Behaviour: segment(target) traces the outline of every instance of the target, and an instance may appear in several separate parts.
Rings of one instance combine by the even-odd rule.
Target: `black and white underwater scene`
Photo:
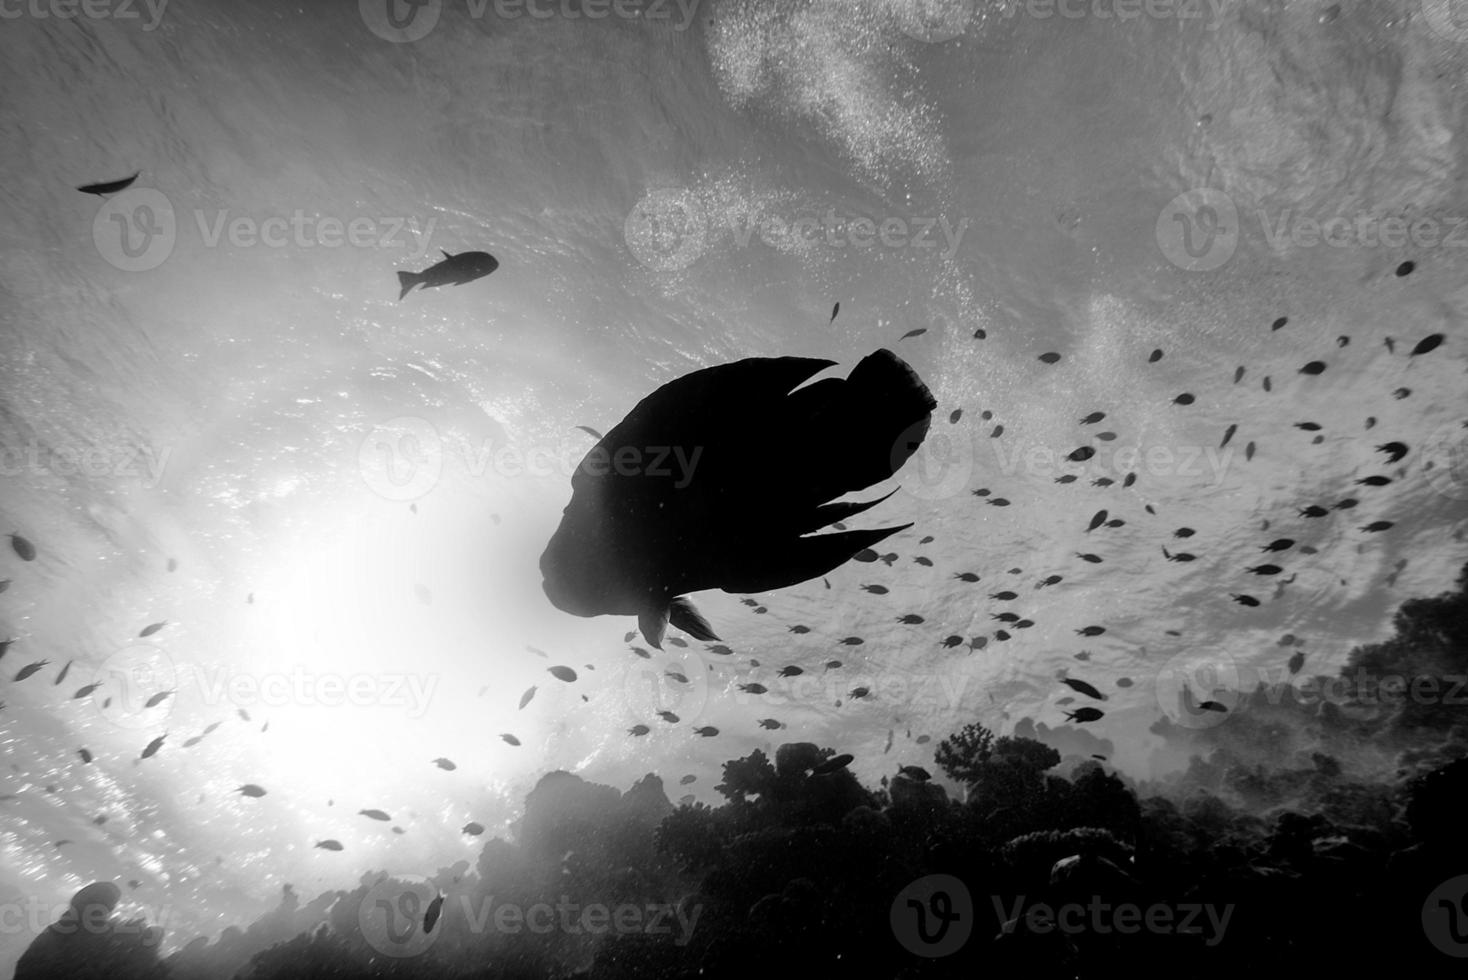
[[[1468,969],[1468,39],[1468,0],[0,0],[0,979],[219,980],[1122,977],[1455,976]]]

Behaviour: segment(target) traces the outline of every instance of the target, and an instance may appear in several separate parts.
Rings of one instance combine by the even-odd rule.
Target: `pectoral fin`
[[[707,642],[721,640],[714,632],[708,622],[686,597],[677,597],[670,602],[670,619],[673,626],[701,641]]]
[[[661,650],[661,645],[669,619],[669,607],[664,606],[655,611],[645,611],[639,615],[639,628],[644,638],[653,648]]]

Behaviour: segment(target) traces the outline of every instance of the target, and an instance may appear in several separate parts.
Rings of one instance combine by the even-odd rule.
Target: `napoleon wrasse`
[[[936,401],[912,368],[885,348],[865,357],[846,378],[827,378],[796,388],[835,362],[808,357],[752,358],[696,371],[662,386],[643,400],[585,456],[572,478],[573,496],[540,560],[545,595],[562,611],[584,617],[609,614],[636,615],[645,640],[659,649],[668,622],[702,641],[719,639],[683,594],[716,587],[732,593],[764,592],[815,579],[909,525],[814,535],[814,531],[857,514],[884,500],[832,503],[836,498],[890,479],[926,438]]]

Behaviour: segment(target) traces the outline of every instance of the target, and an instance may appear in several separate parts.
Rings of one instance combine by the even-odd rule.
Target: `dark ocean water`
[[[536,18],[455,2],[429,5],[405,30],[388,27],[380,5],[189,2],[127,16],[61,18],[43,4],[0,19],[0,451],[0,528],[34,542],[38,558],[1,557],[0,631],[13,638],[0,683],[0,894],[58,901],[99,877],[142,882],[127,898],[180,941],[253,916],[289,880],[305,894],[353,884],[368,867],[433,868],[475,855],[464,822],[501,829],[540,774],[561,767],[622,788],[653,770],[711,800],[720,762],[789,740],[852,751],[863,780],[932,758],[930,743],[969,721],[1042,735],[1069,752],[1105,752],[1137,778],[1180,762],[1148,730],[1189,683],[1224,697],[1304,649],[1310,670],[1331,671],[1354,645],[1384,637],[1397,602],[1447,589],[1463,559],[1468,490],[1463,445],[1468,204],[1463,174],[1468,34],[1437,1],[1182,3],[1123,20],[1116,6],[972,3],[826,2],[711,2],[596,18],[575,4]],[[694,644],[643,660],[622,639],[632,619],[573,620],[548,605],[536,566],[583,452],[645,394],[681,373],[747,356],[803,355],[853,363],[884,345],[911,363],[941,402],[928,441],[862,526],[916,522],[882,549],[898,555],[744,603],[722,592],[696,597],[733,654]],[[394,271],[426,268],[444,251],[489,250],[500,269],[474,284],[397,295]],[[1055,701],[1065,671],[1108,692],[1107,717],[1074,735]],[[1279,536],[1297,540],[1273,579],[1245,572]],[[135,186],[107,199],[74,188],[141,170]],[[1002,642],[991,615],[1007,609],[1034,622]],[[11,964],[30,936],[5,934],[0,962]],[[1397,439],[1411,451],[1395,465],[1374,447]],[[1084,444],[1100,452],[1067,471],[1062,457]],[[1296,508],[1360,501],[1314,519]],[[1125,526],[1085,530],[1100,508]],[[1408,353],[1433,333],[1447,338],[1432,354]]]

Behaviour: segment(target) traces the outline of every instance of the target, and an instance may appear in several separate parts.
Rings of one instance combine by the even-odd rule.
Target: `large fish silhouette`
[[[730,592],[760,592],[786,587],[821,576],[894,533],[911,526],[811,534],[885,500],[832,503],[834,499],[891,478],[925,439],[936,401],[914,371],[891,351],[879,350],[863,359],[846,378],[830,377],[796,388],[835,362],[799,357],[751,358],[694,372],[662,386],[644,399],[587,454],[572,477],[573,496],[540,560],[544,592],[558,609],[579,616],[636,615],[645,640],[659,649],[668,622],[702,641],[719,639],[684,594],[714,587]]]

